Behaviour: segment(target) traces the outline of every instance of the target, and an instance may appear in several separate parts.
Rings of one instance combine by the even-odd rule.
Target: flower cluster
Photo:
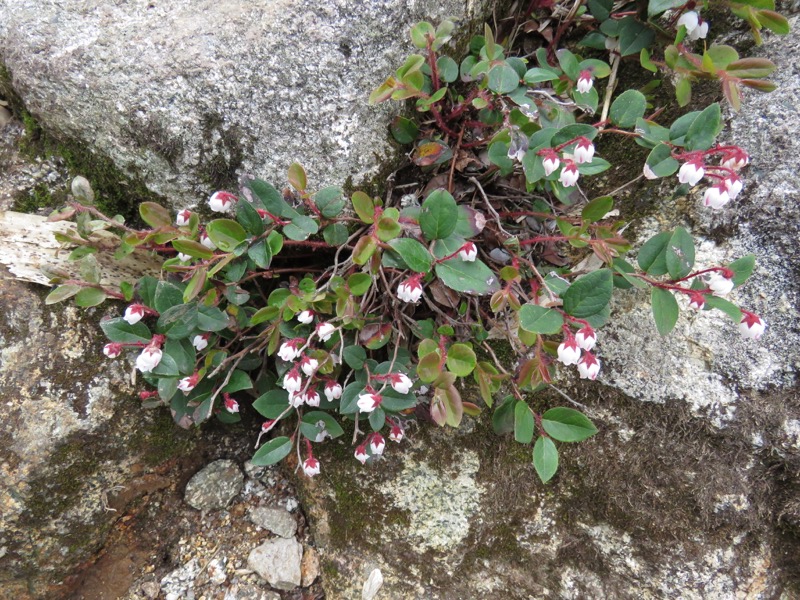
[[[558,178],[560,183],[565,187],[572,187],[576,185],[580,175],[578,165],[592,162],[595,152],[595,145],[587,138],[582,136],[560,145],[556,148],[545,148],[536,153],[543,159],[542,166],[546,177],[556,172],[563,163],[563,167]],[[563,152],[565,148],[574,144],[571,153]]]
[[[746,152],[740,148],[735,146],[728,147],[717,147],[705,152],[697,152],[686,155],[687,160],[683,163],[678,172],[678,182],[694,187],[705,177],[717,181],[705,190],[703,198],[703,205],[715,209],[720,209],[731,201],[736,199],[743,188],[743,183],[736,171],[748,164],[749,158]],[[715,165],[705,162],[708,157],[714,154],[721,154],[720,165]],[[647,170],[644,175],[648,176]]]
[[[591,351],[595,346],[597,339],[596,331],[588,324],[585,325],[574,334],[566,328],[564,339],[557,349],[558,359],[563,365],[577,365],[580,377],[584,379],[596,380],[600,370],[600,362]]]

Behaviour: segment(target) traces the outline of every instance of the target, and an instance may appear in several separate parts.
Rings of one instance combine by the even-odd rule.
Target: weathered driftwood
[[[79,279],[78,263],[68,260],[69,249],[64,249],[55,238],[55,233],[65,233],[76,225],[69,222],[48,222],[45,217],[9,211],[0,211],[0,263],[6,266],[8,271],[18,279],[44,285],[50,285],[49,278],[41,272],[43,267],[66,272],[72,277]],[[109,253],[96,253],[96,257],[102,274],[101,283],[115,288],[123,281],[134,282],[146,274],[157,274],[160,270],[160,261],[154,256],[141,253],[132,254],[119,261],[115,260]]]

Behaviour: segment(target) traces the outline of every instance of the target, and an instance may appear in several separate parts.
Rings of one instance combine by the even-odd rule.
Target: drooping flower
[[[382,435],[378,433],[373,433],[370,439],[370,449],[373,455],[380,455],[383,453],[385,446],[385,441]]]
[[[288,402],[292,407],[297,408],[301,406],[305,403],[306,398],[305,394],[299,391],[291,392],[289,394]]]
[[[309,324],[313,322],[314,316],[314,312],[308,309],[306,309],[297,315],[297,319],[300,323],[305,324]]]
[[[217,247],[204,230],[200,235],[200,243],[208,249],[213,250],[217,249]]]
[[[645,164],[643,168],[643,174],[646,179],[651,180],[657,179],[658,177],[654,171],[653,171],[649,165]]]
[[[695,186],[703,177],[705,173],[704,166],[702,160],[698,158],[687,161],[681,167],[678,174],[678,179],[680,183],[688,184],[691,186]]]
[[[413,385],[413,383],[409,377],[402,373],[394,373],[389,376],[391,387],[397,392],[403,394],[407,394]]]
[[[187,262],[191,260],[193,258],[189,255],[184,253],[179,252],[176,257],[182,262]]]
[[[559,155],[551,148],[546,148],[538,153],[543,157],[543,165],[545,176],[549,176],[559,168],[560,164]]]
[[[592,142],[588,139],[584,137],[579,137],[577,143],[577,144],[573,153],[575,164],[591,163],[595,152],[595,148]]]
[[[588,325],[583,326],[575,335],[575,339],[579,347],[584,350],[588,351],[593,349],[596,343],[597,337],[596,333],[592,327]]]
[[[199,380],[199,373],[195,372],[190,376],[185,377],[180,380],[178,384],[178,389],[186,393],[192,390],[197,384]]]
[[[162,358],[162,352],[160,348],[152,345],[147,345],[136,359],[136,367],[140,372],[145,373],[150,372],[158,366]]]
[[[334,380],[330,380],[325,383],[324,389],[324,393],[328,401],[332,401],[341,398],[343,390],[341,384]]]
[[[317,325],[316,330],[318,336],[321,341],[324,342],[328,341],[333,335],[337,328],[332,324],[328,322],[322,322]]]
[[[571,187],[577,184],[579,177],[579,172],[576,164],[570,160],[566,160],[563,168],[559,177],[559,180],[564,187]]]
[[[705,299],[704,295],[698,292],[690,292],[689,296],[690,298],[689,307],[697,311],[702,310],[705,304]]]
[[[316,371],[319,365],[319,361],[304,354],[300,361],[300,366],[303,372],[309,377],[313,375]]]
[[[354,455],[357,460],[363,464],[365,464],[369,457],[368,453],[367,453],[365,444],[360,444],[356,449]]]
[[[375,393],[365,393],[360,395],[357,401],[357,405],[360,411],[361,412],[368,413],[374,411],[382,402],[382,396]]]
[[[724,181],[716,185],[710,187],[705,191],[703,202],[705,206],[718,210],[725,206],[731,199],[726,188],[725,182]]]
[[[191,210],[185,209],[177,213],[176,218],[176,225],[180,227],[181,226],[189,225],[188,224],[192,214]]]
[[[227,212],[237,200],[236,196],[230,193],[222,191],[217,191],[209,198],[209,205],[211,209],[216,212]]]
[[[587,70],[582,70],[579,74],[576,85],[576,88],[579,93],[588,93],[593,86],[593,79],[591,71]]]
[[[582,379],[586,379],[595,380],[600,370],[600,364],[598,359],[590,352],[586,352],[583,356],[578,364],[578,368],[579,374]]]
[[[691,41],[695,41],[699,39],[705,39],[708,33],[709,29],[709,22],[701,20],[697,27],[694,28],[691,32],[687,34],[687,38]]]
[[[410,303],[415,303],[422,297],[422,287],[419,276],[412,276],[411,278],[399,284],[397,291],[397,295],[400,300]]]
[[[302,379],[298,371],[297,367],[294,367],[285,374],[282,385],[285,390],[291,394],[300,391],[302,388]]]
[[[304,461],[303,466],[303,470],[307,477],[313,477],[319,474],[321,470],[319,461],[315,457],[311,456]]]
[[[282,343],[278,351],[278,356],[287,363],[295,360],[300,356],[301,352],[300,348],[305,344],[305,340],[302,338],[293,338],[295,339],[288,340]]]
[[[145,311],[145,307],[140,304],[132,304],[127,307],[124,314],[123,319],[131,325],[134,325],[140,321],[144,317]]]
[[[210,337],[211,333],[203,333],[195,336],[192,340],[192,344],[197,351],[201,351],[208,346],[208,341]]]
[[[399,443],[403,439],[404,433],[403,429],[399,425],[395,423],[391,427],[389,435],[389,440]]]
[[[557,352],[559,361],[566,365],[570,365],[577,364],[580,359],[581,354],[581,350],[575,338],[571,335],[567,335],[562,343],[558,347]]]
[[[726,190],[731,200],[735,200],[743,188],[743,184],[741,178],[735,174],[731,173],[723,180]]]
[[[749,163],[749,155],[742,149],[738,147],[733,147],[723,155],[723,161],[720,165],[726,168],[737,170],[741,169]]]
[[[313,389],[309,389],[305,394],[305,399],[304,397],[305,404],[311,407],[319,407],[321,399],[319,393]]]
[[[682,25],[685,27],[688,37],[698,26],[700,21],[699,14],[695,11],[690,10],[683,13],[678,20],[676,24],[678,28]]]
[[[718,271],[714,271],[705,275],[704,279],[709,288],[712,290],[713,295],[721,297],[727,296],[734,287],[734,281]]]
[[[746,338],[757,340],[759,340],[766,328],[766,324],[764,322],[759,316],[747,311],[743,311],[743,318],[739,325],[739,329],[742,335]]]
[[[107,343],[103,349],[103,353],[109,358],[116,358],[121,354],[122,350],[122,343]]]
[[[462,260],[466,262],[473,262],[476,260],[478,252],[476,245],[472,242],[466,242],[459,251],[459,255]]]

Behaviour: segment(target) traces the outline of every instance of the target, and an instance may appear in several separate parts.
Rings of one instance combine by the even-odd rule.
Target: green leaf
[[[194,240],[176,239],[171,242],[174,249],[179,252],[183,253],[195,258],[206,259],[211,259],[214,255],[213,251],[204,246],[200,243]]]
[[[476,366],[477,362],[477,358],[475,353],[469,345],[462,343],[455,343],[447,349],[446,363],[447,367],[451,372],[460,377],[465,377],[472,373]]]
[[[514,436],[516,441],[523,444],[528,444],[532,442],[535,426],[535,419],[533,414],[526,402],[520,400],[516,403],[514,413]]]
[[[665,257],[667,269],[670,275],[674,279],[679,279],[685,277],[690,273],[694,264],[695,256],[695,252],[694,243],[691,235],[683,227],[677,227],[673,233],[667,246]]]
[[[364,368],[364,364],[367,358],[366,352],[363,347],[356,345],[345,346],[343,353],[343,360],[349,367],[355,370],[360,370]]]
[[[326,243],[334,247],[343,245],[347,241],[349,234],[347,227],[341,223],[335,223],[327,226],[323,231],[323,238]]]
[[[429,40],[433,40],[435,37],[435,31],[433,27],[430,23],[424,21],[418,23],[411,28],[411,36],[412,42],[418,49],[426,49]]]
[[[141,322],[131,325],[121,317],[100,321],[100,327],[111,342],[124,343],[133,343],[137,342],[148,343],[151,341],[152,335],[149,329],[145,324]]]
[[[590,125],[577,123],[560,128],[551,138],[549,144],[553,146],[557,146],[565,143],[578,137],[584,137],[592,141],[597,135],[598,129]],[[571,145],[573,149],[577,143]]]
[[[574,317],[583,318],[589,317],[598,313],[604,309],[610,301],[613,289],[612,272],[605,268],[590,273],[577,279],[567,290],[563,295],[563,308],[566,313]]]
[[[261,239],[249,247],[247,252],[248,256],[252,259],[256,266],[263,269],[268,269],[272,259],[271,251],[265,239]]]
[[[45,299],[45,304],[48,305],[57,303],[65,300],[77,294],[82,288],[80,285],[64,284],[66,285],[60,285],[50,292]]]
[[[520,327],[524,330],[532,333],[545,334],[555,334],[559,332],[563,325],[563,316],[558,311],[540,306],[531,304],[525,304],[520,308],[519,315]]]
[[[353,296],[361,296],[365,294],[371,286],[373,279],[371,275],[367,273],[354,273],[348,277],[347,284],[350,291]]]
[[[445,238],[454,231],[458,217],[458,210],[457,205],[451,194],[441,188],[431,192],[423,203],[419,216],[419,223],[423,234],[427,240],[433,240]]]
[[[498,435],[508,433],[514,430],[515,414],[515,404],[513,396],[508,395],[495,411],[492,417],[492,424],[494,432]]]
[[[746,282],[753,272],[755,267],[755,255],[749,254],[727,265],[730,270],[734,272],[732,280],[736,286],[739,286]]]
[[[533,451],[533,465],[542,482],[547,483],[555,474],[558,468],[558,452],[554,443],[550,438],[540,436],[535,443]]]
[[[307,176],[304,169],[300,164],[295,162],[290,165],[288,171],[288,180],[291,186],[300,192],[304,192],[307,186]]]
[[[578,61],[574,54],[568,50],[562,48],[556,52],[559,65],[569,79],[576,81],[579,75],[580,69]]]
[[[614,203],[612,196],[602,196],[591,201],[584,207],[581,213],[582,220],[586,223],[594,223],[603,219],[607,213],[613,209]]]
[[[252,457],[251,461],[253,465],[260,466],[267,466],[275,464],[284,458],[292,451],[293,444],[289,437],[281,436],[273,439],[261,446]]]
[[[671,332],[677,321],[679,314],[679,307],[677,302],[672,293],[664,289],[653,286],[651,289],[651,297],[652,311],[655,322],[660,335],[665,336]]]
[[[355,264],[364,265],[371,257],[377,248],[377,240],[370,234],[359,239],[354,248],[352,254],[352,259]]]
[[[653,17],[659,15],[668,10],[682,6],[686,3],[682,0],[650,0],[648,4],[648,17]]]
[[[344,208],[346,201],[342,194],[341,188],[335,186],[331,186],[322,189],[314,195],[314,201],[317,207],[323,216],[330,219],[338,217]]]
[[[144,202],[139,205],[139,212],[140,216],[145,223],[156,229],[163,227],[170,227],[172,224],[172,218],[168,210],[157,203],[151,202]]]
[[[611,166],[609,162],[598,156],[594,156],[592,161],[589,164],[588,162],[577,165],[580,175],[595,175],[607,170]]]
[[[515,69],[504,62],[501,64],[495,65],[489,70],[488,77],[488,88],[492,91],[499,94],[507,94],[515,90],[519,85],[520,79],[518,74]]]
[[[459,257],[455,257],[444,262],[435,265],[435,272],[445,285],[456,291],[474,295],[481,295],[493,293],[499,289],[497,278],[492,270],[479,260],[472,262],[465,262]]]
[[[246,182],[247,187],[252,191],[263,206],[268,212],[278,217],[290,217],[296,212],[283,198],[282,194],[273,186],[267,182],[259,179],[254,179]]]
[[[289,406],[288,392],[284,389],[276,388],[260,396],[253,404],[253,408],[260,414],[268,419],[277,419]]]
[[[166,281],[158,281],[155,291],[153,306],[157,312],[162,313],[174,306],[183,304],[183,288]]]
[[[763,26],[777,34],[782,35],[787,35],[790,31],[790,26],[788,20],[782,15],[772,10],[759,10],[757,12],[758,20]]]
[[[238,223],[230,219],[215,219],[208,223],[206,227],[206,233],[211,240],[218,248],[224,252],[230,252],[240,244],[245,241],[247,235],[243,227]]]
[[[588,0],[587,7],[591,15],[599,22],[603,22],[609,18],[613,7],[613,2],[606,0]]]
[[[648,274],[657,276],[667,274],[666,257],[666,251],[672,236],[672,232],[662,232],[650,238],[643,246],[638,253],[637,261],[640,268]]]
[[[300,424],[301,433],[309,439],[313,441],[316,437],[323,429],[334,439],[344,434],[344,431],[335,418],[328,413],[323,411],[311,411],[304,414]],[[324,423],[322,427],[318,425],[320,422]]]
[[[245,372],[237,369],[233,371],[228,383],[221,389],[221,392],[228,393],[232,393],[244,390],[252,389],[253,385],[249,375]]]
[[[255,236],[260,236],[265,230],[264,222],[254,207],[247,200],[240,200],[236,206],[236,219],[244,228],[248,234]]]
[[[741,310],[736,305],[729,301],[719,297],[706,293],[705,298],[704,310],[716,309],[721,311],[731,318],[733,322],[737,325],[741,322],[743,316]]]
[[[419,129],[415,122],[407,118],[400,116],[396,116],[390,124],[390,131],[397,142],[401,144],[409,144],[415,141],[419,133]]]
[[[551,81],[559,79],[559,75],[554,71],[550,69],[538,68],[532,68],[526,72],[523,78],[524,82],[529,85],[542,82]]]
[[[694,120],[690,126],[686,134],[685,143],[686,148],[693,151],[706,150],[712,146],[722,126],[721,119],[721,109],[719,103],[714,103],[702,111]]]
[[[610,107],[609,117],[612,122],[619,127],[627,128],[635,125],[637,120],[643,117],[645,113],[647,104],[645,96],[640,92],[636,90],[627,90],[617,97]]]
[[[229,324],[229,315],[216,307],[212,307],[200,306],[198,311],[197,320],[197,327],[204,332],[216,332],[221,331],[227,328]]]
[[[447,56],[440,56],[437,61],[437,68],[440,79],[446,83],[451,83],[457,80],[459,75],[459,66],[453,59]]]
[[[678,171],[680,165],[678,161],[671,156],[671,147],[664,143],[658,143],[651,151],[646,160],[647,165],[657,177],[667,177],[672,175]]]
[[[642,48],[650,47],[656,37],[654,31],[631,16],[627,16],[619,22],[619,35],[620,53],[623,57],[639,53]]]
[[[553,438],[559,441],[566,442],[577,442],[588,438],[597,433],[597,429],[587,417],[580,412],[571,408],[562,407],[558,407],[546,411],[542,416],[542,426],[547,433]]]
[[[168,309],[160,314],[157,324],[157,331],[172,339],[182,339],[188,337],[197,328],[197,306],[192,302],[191,304],[178,304]]]
[[[374,223],[374,213],[375,207],[373,199],[365,193],[361,191],[356,191],[351,198],[354,210],[362,222],[369,224]]]
[[[440,375],[440,356],[438,352],[431,352],[423,356],[422,356],[417,365],[417,374],[420,380],[424,383],[431,383]]]
[[[308,216],[297,213],[291,217],[291,223],[285,226],[283,231],[287,238],[297,241],[302,241],[318,232],[318,223]]]
[[[429,273],[433,262],[433,258],[427,248],[418,241],[412,238],[401,238],[390,240],[389,245],[398,253],[409,269],[421,273]]]
[[[375,232],[379,240],[383,242],[388,242],[400,235],[402,230],[398,220],[400,215],[397,209],[390,207],[385,210],[376,225]]]

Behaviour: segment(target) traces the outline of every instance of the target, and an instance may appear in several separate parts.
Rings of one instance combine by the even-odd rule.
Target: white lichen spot
[[[433,468],[428,462],[407,461],[402,472],[395,479],[386,482],[381,490],[391,501],[395,507],[409,511],[410,521],[407,533],[410,542],[421,552],[432,550],[440,552],[452,549],[465,539],[469,531],[471,518],[477,513],[484,490],[477,483],[475,479],[479,466],[479,459],[475,452],[468,451],[459,455],[452,466]]]

